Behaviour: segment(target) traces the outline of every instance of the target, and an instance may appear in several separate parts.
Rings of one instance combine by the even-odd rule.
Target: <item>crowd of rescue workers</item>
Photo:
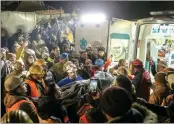
[[[174,122],[174,69],[169,67],[165,61],[159,59],[157,63],[153,61],[150,62],[151,72],[148,72],[144,67],[143,62],[138,59],[133,60],[132,71],[129,70],[125,59],[120,59],[118,65],[108,70],[108,67],[111,61],[112,56],[107,58],[104,47],[99,47],[97,55],[93,50],[90,44],[87,45],[86,49],[77,53],[74,49],[74,45],[70,44],[66,38],[60,45],[50,44],[48,45],[42,38],[41,34],[37,34],[36,38],[32,41],[31,41],[19,31],[13,37],[13,44],[1,47],[1,118],[1,122],[4,123],[107,123],[152,123],[163,122],[170,123]],[[93,78],[102,84],[110,84],[103,88],[99,87],[95,92],[89,90],[89,86]],[[153,82],[151,78],[150,73],[155,77]],[[105,77],[96,76],[104,73]]]

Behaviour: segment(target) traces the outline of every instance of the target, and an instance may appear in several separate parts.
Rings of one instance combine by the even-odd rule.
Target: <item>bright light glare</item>
[[[103,22],[106,18],[104,14],[86,14],[81,17],[81,21],[86,22],[95,22],[99,23]]]

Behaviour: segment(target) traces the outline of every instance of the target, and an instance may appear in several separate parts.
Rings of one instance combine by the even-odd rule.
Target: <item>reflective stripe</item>
[[[38,88],[35,83],[36,82],[34,82],[30,80],[25,80],[24,82],[30,86],[31,94],[30,92],[30,97],[40,97],[41,95],[41,94]]]

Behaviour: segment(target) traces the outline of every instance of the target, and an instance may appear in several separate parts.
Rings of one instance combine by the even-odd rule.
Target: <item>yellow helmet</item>
[[[38,59],[33,63],[36,65],[44,66],[43,65],[45,66],[46,65],[46,61],[43,59]]]
[[[30,74],[34,74],[38,75],[41,74],[45,74],[43,67],[41,65],[33,64],[29,69]]]

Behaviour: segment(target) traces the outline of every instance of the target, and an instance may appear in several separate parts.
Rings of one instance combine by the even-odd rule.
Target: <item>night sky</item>
[[[96,12],[103,12],[109,18],[113,17],[117,18],[128,19],[139,19],[143,18],[150,17],[150,12],[153,11],[159,11],[170,10],[174,10],[174,1],[152,1],[154,2],[148,1],[137,2],[135,1],[44,1],[45,6],[49,5],[55,8],[56,9],[60,9],[61,6],[65,13],[70,13],[76,8],[80,8],[81,11],[85,13]],[[5,10],[15,10],[17,6],[18,5],[14,3],[6,8]]]

